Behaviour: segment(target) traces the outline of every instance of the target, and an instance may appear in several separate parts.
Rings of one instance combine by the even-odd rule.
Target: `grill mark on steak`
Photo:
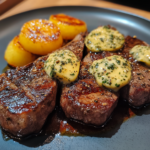
[[[15,136],[19,136],[22,137],[27,135],[31,133],[36,133],[40,131],[42,127],[45,122],[47,117],[53,110],[56,102],[57,84],[56,80],[52,79],[48,76],[44,70],[44,63],[48,56],[48,55],[41,57],[36,60],[32,63],[29,64],[22,67],[18,67],[15,69],[11,69],[0,75],[0,124],[4,130],[10,133]],[[79,34],[74,40],[69,43],[65,46],[57,50],[67,49],[75,53],[77,57],[81,60],[84,46],[84,34]]]
[[[110,116],[113,111],[117,105],[119,94],[120,93],[115,93],[103,88],[99,87],[95,80],[93,76],[88,73],[88,70],[93,58],[89,56],[93,53],[89,53],[88,55],[84,57],[83,61],[81,63],[80,73],[79,76],[79,80],[75,82],[65,86],[63,88],[60,100],[60,104],[63,110],[68,118],[72,118],[83,122],[87,124],[97,125],[98,126],[104,124]],[[102,58],[103,57],[108,53],[106,51],[106,54],[101,55],[103,56],[98,55],[92,55],[96,57],[98,57],[97,56]]]
[[[42,65],[43,67],[44,61],[41,59],[45,60],[47,56],[43,56],[45,57],[40,58],[34,62],[28,65],[21,67],[19,67],[14,70],[9,70],[4,74],[1,75],[1,83],[0,83],[4,88],[0,92],[0,107],[1,105],[0,114],[0,123],[3,129],[9,132],[15,136],[24,136],[28,134],[33,133],[39,132],[45,121],[50,112],[54,109],[56,98],[57,86],[56,81],[49,78],[44,71]],[[33,73],[33,69],[35,69],[36,67],[36,73]],[[45,93],[42,96],[41,93]],[[46,83],[46,85],[44,84],[42,83]]]
[[[111,92],[103,88],[99,87],[94,78],[90,78],[92,79],[85,79],[79,80],[75,83],[73,85],[69,85],[63,88],[62,95],[61,94],[60,104],[63,110],[68,118],[72,118],[83,122],[87,124],[100,125],[104,124],[111,114],[114,109],[117,105],[117,102],[119,94]]]
[[[22,86],[22,88],[26,94],[26,96],[30,99],[35,103],[36,103],[36,98],[30,93],[30,89],[26,87]]]
[[[129,54],[129,50],[136,45],[148,45],[148,44],[136,38],[132,38],[131,36],[127,36],[125,39],[125,43],[123,48],[120,50],[116,52],[110,52],[92,53],[88,53],[86,57],[85,57],[81,66],[79,77],[80,79],[89,78],[93,78],[90,74],[88,70],[90,65],[91,65],[94,60],[105,58],[105,57],[113,55],[120,55],[130,61],[132,66],[132,78],[129,84],[124,87],[120,90],[120,94],[122,98],[128,101],[130,105],[137,107],[141,106],[147,103],[150,103],[150,76],[149,78],[150,72],[148,71],[150,71],[148,67],[142,63],[138,62],[137,61],[133,59],[132,55]]]

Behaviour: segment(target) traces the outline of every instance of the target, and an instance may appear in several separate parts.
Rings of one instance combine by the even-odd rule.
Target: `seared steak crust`
[[[51,112],[54,108],[56,99],[57,88],[57,84],[55,80],[50,79],[43,69],[43,64],[47,57],[46,56],[41,58],[30,64],[23,67],[18,68],[14,70],[9,70],[4,74],[1,75],[0,80],[0,123],[4,130],[5,130],[16,136],[22,136],[26,135],[30,133],[35,133],[39,131],[43,125],[47,117]]]
[[[129,84],[121,89],[121,92],[122,98],[128,101],[130,105],[137,107],[141,106],[145,104],[150,103],[150,68],[148,67],[143,63],[137,62],[137,61],[133,59],[131,55],[129,55],[129,50],[136,45],[149,45],[144,42],[138,39],[134,38],[128,36],[126,39],[126,43],[124,48],[122,56],[126,58],[131,62],[133,70],[132,71],[132,79]],[[125,54],[126,52],[126,56]]]
[[[77,56],[78,60],[82,61],[81,60],[83,56],[84,44],[84,39],[87,33],[81,33],[77,35],[73,40],[74,41],[72,41],[63,47],[62,47],[56,51],[63,50],[70,50]]]
[[[121,92],[120,96],[124,99],[128,101],[130,105],[135,106],[140,106],[150,102],[150,72],[148,67],[142,63],[138,62],[137,61],[133,59],[132,55],[129,54],[130,49],[136,45],[147,45],[146,43],[136,38],[133,38],[129,36],[127,36],[125,40],[125,42],[124,47],[120,50],[116,52],[110,52],[92,53],[88,53],[88,54],[82,63],[79,78],[81,79],[88,78],[92,78],[92,76],[90,75],[88,70],[90,65],[91,65],[94,60],[101,59],[108,56],[115,55],[120,55],[130,61],[132,66],[132,78],[129,84],[122,88],[120,92]]]
[[[7,72],[0,75],[0,124],[2,128],[10,133],[15,136],[24,136],[31,133],[35,133],[39,132],[45,122],[47,116],[51,113],[55,106],[56,100],[57,86],[57,82],[49,77],[46,73],[44,69],[44,63],[48,56],[49,55],[38,58],[35,62],[29,64],[22,67],[19,67],[13,70],[8,70]],[[84,34],[79,34],[74,40],[69,43],[65,46],[57,50],[67,49],[73,51],[81,61],[84,45]]]
[[[99,87],[94,78],[90,75],[88,71],[89,67],[92,63],[93,59],[90,58],[93,58],[88,56],[93,55],[93,57],[101,57],[103,56],[93,54],[88,52],[87,56],[84,57],[80,70],[79,80],[64,87],[62,91],[61,99],[60,100],[60,104],[63,110],[68,118],[72,118],[83,122],[87,124],[98,125],[96,126],[104,124],[111,114],[117,105],[119,94],[117,93],[112,92],[106,89]]]
[[[109,91],[98,86],[98,85],[95,80],[96,79],[82,79],[84,80],[80,80],[72,85],[65,87],[64,88],[61,97],[60,103],[67,117],[70,118],[76,119],[88,124],[96,125],[100,125],[104,123],[108,118],[109,117],[116,106],[117,104],[118,95],[116,92],[116,94]]]

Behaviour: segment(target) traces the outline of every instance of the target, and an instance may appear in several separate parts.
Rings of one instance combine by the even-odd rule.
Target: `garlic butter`
[[[120,31],[114,30],[112,29],[107,26],[102,26],[90,32],[86,38],[85,39],[85,44],[88,49],[93,52],[110,51],[114,51],[118,50],[123,47],[125,40],[124,36],[119,32]]]
[[[77,58],[76,56],[72,51],[68,50],[59,50],[61,51],[57,51],[49,55],[48,59],[45,61],[44,68],[46,72],[50,77],[54,77],[56,78],[65,84],[71,83],[72,82],[76,80],[78,76],[80,67],[80,62]]]
[[[146,65],[150,67],[150,47],[148,46],[137,45],[135,46],[130,50],[130,54],[134,56],[132,57],[138,61],[145,63]]]
[[[132,69],[130,64],[129,61],[120,56],[116,55],[113,55],[113,56],[102,58],[104,59],[95,60],[90,67],[89,72],[95,77],[96,81],[97,82],[99,86],[103,87],[103,86],[110,89],[114,91],[117,91],[122,87],[129,83],[129,82],[131,78],[131,71]]]

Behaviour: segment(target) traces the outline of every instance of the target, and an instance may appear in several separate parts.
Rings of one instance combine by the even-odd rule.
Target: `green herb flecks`
[[[120,60],[116,60],[117,64],[120,65]]]
[[[54,69],[54,65],[52,65],[51,68],[50,77],[54,77],[55,73]]]
[[[73,76],[76,74],[73,73],[69,75]]]
[[[113,70],[115,69],[115,64],[113,63],[111,64],[106,68]]]
[[[117,87],[121,87],[119,86],[121,85],[116,83],[115,86]]]
[[[105,29],[110,29],[109,26],[106,25],[102,27]]]

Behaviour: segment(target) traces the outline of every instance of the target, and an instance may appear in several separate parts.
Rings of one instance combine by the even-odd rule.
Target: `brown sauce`
[[[120,99],[118,105],[116,108],[106,124],[98,127],[89,126],[77,121],[69,119],[66,118],[65,115],[59,105],[59,101],[56,106],[54,111],[48,116],[47,121],[43,127],[43,128],[39,134],[35,135],[31,135],[27,137],[21,139],[13,137],[7,133],[6,134],[3,130],[3,139],[6,141],[13,139],[15,141],[16,141],[21,144],[31,147],[36,147],[44,145],[49,143],[54,139],[56,135],[63,136],[85,136],[104,137],[112,137],[119,129],[122,123],[135,116],[136,114],[139,115],[146,114],[144,113],[148,111],[146,110],[150,110],[150,106],[140,109],[134,109],[130,107],[127,103],[121,100]],[[39,141],[37,142],[34,141]]]
[[[118,104],[110,118],[109,118],[107,123],[101,126],[97,127],[95,127],[90,125],[86,125],[83,123],[75,121],[77,120],[72,120],[67,118],[59,105],[60,94],[60,90],[57,97],[57,103],[55,108],[53,112],[48,116],[47,120],[42,129],[37,135],[30,135],[27,137],[21,139],[16,137],[13,137],[7,133],[2,130],[3,138],[5,141],[12,140],[29,147],[35,147],[42,146],[42,145],[50,143],[54,139],[56,135],[59,136],[87,136],[102,137],[106,137],[111,138],[120,128],[121,124],[135,116],[138,115],[140,116],[144,114],[150,114],[150,105],[146,107],[142,107],[141,109],[135,109],[129,106],[128,103],[120,99]]]

